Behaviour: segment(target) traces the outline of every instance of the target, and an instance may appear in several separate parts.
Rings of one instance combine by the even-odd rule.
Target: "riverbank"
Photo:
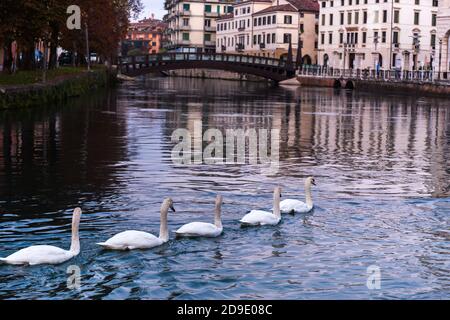
[[[84,71],[74,68],[72,72],[68,71],[50,78],[46,83],[33,83],[33,78],[23,78],[21,84],[14,84],[18,80],[14,80],[14,76],[11,76],[9,83],[5,81],[0,82],[0,99],[0,109],[32,107],[32,106],[54,102],[63,101],[68,98],[73,97],[80,96],[92,90],[107,86],[116,81],[116,74],[104,68],[97,68],[89,72],[84,70]],[[3,76],[2,79],[7,79],[8,76]]]
[[[365,91],[375,92],[397,93],[408,94],[416,96],[428,96],[450,98],[450,85],[442,83],[416,82],[404,81],[386,81],[378,80],[380,81],[359,79],[339,79],[328,77],[306,76],[302,75],[297,77],[297,79],[301,86],[308,87],[325,87],[342,88]]]

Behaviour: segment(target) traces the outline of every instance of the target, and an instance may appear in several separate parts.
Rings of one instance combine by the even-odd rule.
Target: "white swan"
[[[306,178],[305,185],[306,203],[298,200],[288,199],[281,201],[280,208],[282,213],[307,213],[312,210],[314,206],[311,193],[311,186],[316,185],[315,180],[313,177]]]
[[[223,231],[223,228],[221,220],[221,208],[223,199],[221,195],[217,195],[215,205],[215,223],[213,224],[201,222],[193,222],[185,225],[176,231],[176,235],[179,237],[217,237],[221,235]]]
[[[149,249],[163,244],[169,241],[169,236],[168,226],[167,222],[169,209],[175,212],[172,199],[167,197],[164,201],[161,207],[161,216],[160,235],[157,237],[149,233],[138,231],[126,231],[118,234],[103,243],[97,243],[106,249],[115,250]]]
[[[264,211],[256,210],[251,211],[250,213],[243,217],[240,221],[243,225],[253,226],[276,225],[281,221],[280,203],[281,191],[281,187],[276,187],[274,191],[273,206],[274,208],[273,213]]]
[[[67,261],[76,256],[80,253],[79,229],[79,225],[82,212],[80,208],[76,208],[73,213],[72,222],[72,240],[70,250],[65,250],[57,247],[45,245],[32,246],[21,250],[13,254],[6,258],[0,258],[0,261],[12,265],[29,265],[31,266],[43,264],[59,264]]]

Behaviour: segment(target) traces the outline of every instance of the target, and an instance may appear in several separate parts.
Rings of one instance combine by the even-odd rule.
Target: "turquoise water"
[[[147,78],[121,85],[117,90],[84,97],[65,105],[0,112],[0,257],[30,245],[47,244],[69,248],[71,212],[76,205],[84,210],[80,231],[82,252],[77,258],[59,266],[16,267],[0,265],[0,299],[260,299],[448,299],[450,295],[450,111],[448,100],[364,93],[338,92],[329,89],[268,87],[264,84],[169,78]],[[279,173],[275,176],[262,175],[259,165],[175,165],[171,159],[171,133],[178,128],[193,128],[195,121],[201,121],[204,130],[214,128],[224,131],[228,128],[281,129]],[[214,199],[217,192],[224,196],[223,213],[224,235],[218,239],[176,240],[150,251],[116,252],[101,251],[95,244],[121,231],[135,229],[157,234],[159,230],[159,207],[164,197],[172,196],[177,212],[168,216],[171,231],[190,221],[213,222]],[[316,209],[308,215],[286,215],[277,227],[241,228],[237,221],[251,209],[271,209],[273,187],[283,186],[283,198],[303,198],[303,179],[314,174],[318,185],[313,190]],[[80,290],[68,290],[66,269],[72,265],[79,266],[82,274]],[[369,290],[367,284],[369,266],[380,267],[381,286],[380,290]]]

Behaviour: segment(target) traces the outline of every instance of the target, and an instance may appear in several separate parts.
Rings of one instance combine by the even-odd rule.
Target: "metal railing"
[[[297,71],[297,75],[306,76],[341,78],[381,81],[398,81],[421,82],[431,82],[436,83],[440,82],[444,84],[450,85],[450,72],[439,72],[431,70],[418,70],[414,71],[404,70],[388,70],[382,69],[378,70],[356,69],[343,69],[313,65],[305,65]]]
[[[235,63],[241,63],[282,68],[286,68],[286,62],[283,60],[272,58],[254,56],[233,54],[209,53],[167,53],[163,54],[157,54],[143,55],[120,57],[119,60],[119,66],[136,69],[141,67],[144,65],[154,65],[159,63],[176,62],[208,61]]]

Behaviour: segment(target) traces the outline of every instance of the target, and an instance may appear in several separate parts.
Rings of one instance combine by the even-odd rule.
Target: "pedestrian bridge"
[[[254,56],[216,53],[212,54],[204,53],[166,53],[164,54],[155,54],[121,57],[119,60],[119,67],[122,74],[133,77],[150,73],[157,72],[184,69],[211,69],[228,71],[258,76],[278,82],[295,77],[295,70],[292,61],[288,61],[279,59]]]

